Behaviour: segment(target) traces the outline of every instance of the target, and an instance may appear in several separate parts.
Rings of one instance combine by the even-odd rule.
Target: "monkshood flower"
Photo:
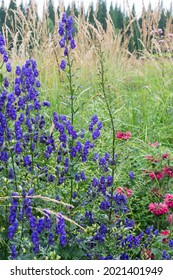
[[[67,243],[66,236],[65,227],[65,223],[64,219],[60,213],[56,216],[56,234],[60,236],[60,244],[63,248]]]
[[[13,199],[12,197],[12,200],[10,208],[10,212],[8,220],[11,225],[13,225],[13,223],[14,223],[16,219],[16,215],[18,207],[18,197],[17,199],[18,193],[13,192],[12,195]]]
[[[124,225],[125,227],[132,228],[134,227],[134,220],[129,220],[131,219],[126,218]]]
[[[53,245],[54,243],[54,236],[52,232],[50,232],[48,236],[48,243],[49,245]]]
[[[129,260],[130,258],[128,254],[124,253],[123,252],[120,256],[120,260]]]
[[[101,210],[108,210],[110,207],[111,206],[109,201],[104,201],[102,202],[101,202],[100,206],[99,206]]]
[[[17,257],[17,253],[16,246],[14,245],[12,245],[11,250],[11,257],[12,259],[16,259]]]
[[[37,254],[39,250],[39,244],[40,246],[39,242],[39,238],[38,233],[36,230],[32,232],[31,238],[33,245],[33,251],[36,255]]]
[[[130,179],[133,180],[135,177],[134,172],[132,171],[130,171],[129,174]]]
[[[95,140],[100,136],[100,131],[102,128],[102,122],[98,120],[98,116],[95,114],[91,119],[91,121],[89,127],[89,131],[92,132],[92,139]]]
[[[62,18],[60,22],[59,23],[59,27],[58,32],[61,37],[62,37],[59,42],[60,47],[63,49],[64,49],[64,55],[65,57],[68,56],[69,52],[69,50],[77,48],[76,47],[76,46],[74,38],[72,37],[73,31],[73,18],[71,15],[67,17],[66,13],[65,12],[62,14]],[[66,63],[67,64],[65,59],[62,59],[61,63],[60,64],[60,69],[64,71],[66,67]]]
[[[66,67],[66,61],[63,59],[60,64],[61,71],[62,69],[64,71]]]
[[[162,252],[162,259],[165,260],[172,260],[171,255],[170,257],[170,253],[169,255],[165,250]]]
[[[106,233],[108,232],[108,230],[106,226],[107,225],[101,224],[95,235],[92,237],[90,246],[91,246],[92,249],[96,244],[96,242],[100,243],[104,242]]]
[[[85,216],[86,219],[89,220],[90,225],[92,225],[94,222],[94,214],[90,211],[86,211]]]
[[[5,45],[5,41],[3,36],[1,32],[0,33],[0,53],[3,54],[4,54],[5,50],[4,49]]]
[[[8,220],[10,225],[8,228],[8,237],[11,241],[13,239],[18,227],[17,213],[18,205],[18,193],[14,192],[12,194],[12,200],[10,208],[10,212]],[[17,255],[16,248],[14,245],[12,245],[11,250],[11,257],[12,259],[16,259]]]
[[[6,70],[9,72],[11,72],[12,68],[11,69],[11,65],[8,61],[8,54],[5,50],[5,40],[1,32],[0,33],[0,53],[3,57],[3,62],[6,63]]]

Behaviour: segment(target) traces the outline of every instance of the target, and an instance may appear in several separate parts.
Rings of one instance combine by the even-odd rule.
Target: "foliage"
[[[172,151],[156,143],[147,143],[134,137],[139,124],[149,109],[145,107],[142,118],[136,118],[132,107],[134,125],[129,130],[125,123],[118,124],[117,111],[122,109],[115,106],[117,99],[115,88],[111,87],[112,78],[109,74],[108,64],[103,49],[103,38],[98,42],[97,57],[99,65],[97,81],[99,92],[96,98],[98,103],[97,108],[91,104],[95,112],[91,115],[90,111],[81,104],[82,97],[86,90],[80,92],[81,88],[78,84],[74,59],[76,48],[76,42],[73,36],[73,17],[63,13],[59,26],[59,44],[63,57],[59,65],[63,79],[61,102],[65,104],[67,114],[62,114],[51,109],[50,102],[43,100],[40,94],[41,88],[36,60],[30,58],[21,66],[16,65],[14,73],[9,61],[3,37],[0,33],[0,50],[2,61],[0,80],[0,191],[0,259],[154,259],[173,259],[172,219],[173,200],[172,189]],[[163,116],[158,115],[155,107],[155,122]],[[86,120],[82,122],[82,110]],[[128,83],[129,91],[133,84]]]

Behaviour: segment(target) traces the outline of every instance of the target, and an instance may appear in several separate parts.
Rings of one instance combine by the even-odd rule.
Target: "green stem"
[[[106,105],[109,115],[111,124],[112,136],[112,172],[112,178],[113,180],[111,190],[110,206],[109,217],[109,222],[111,222],[112,212],[113,197],[114,187],[115,168],[114,164],[115,162],[115,129],[113,115],[107,96],[105,86],[105,77],[104,60],[103,53],[100,46],[99,54],[100,60],[100,68],[101,84],[100,82],[101,88]]]
[[[16,192],[17,190],[17,178],[15,169],[14,160],[12,152],[11,151],[11,156],[13,169],[14,173],[15,182]]]
[[[68,66],[68,74],[67,78],[68,76],[69,85],[70,99],[70,103],[71,117],[71,121],[72,127],[74,124],[74,91],[72,83],[72,62],[70,61],[70,57],[69,52],[67,56]],[[70,204],[72,203],[73,187],[74,181],[73,174],[71,174],[70,185]],[[70,157],[71,167],[71,173],[73,173],[73,159],[74,158]],[[74,139],[73,141],[73,137],[71,140],[70,147],[71,148],[73,147]]]
[[[73,127],[74,119],[74,91],[72,83],[72,63],[71,63],[69,54],[67,55],[68,67],[68,74],[69,86],[70,96],[70,100],[71,116],[71,123]]]

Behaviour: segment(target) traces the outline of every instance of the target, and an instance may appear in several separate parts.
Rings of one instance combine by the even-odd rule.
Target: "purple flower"
[[[16,66],[16,73],[15,71],[16,75],[20,76],[21,74],[21,68],[18,66]]]
[[[24,156],[24,166],[26,167],[31,165],[32,161],[31,162],[31,157],[29,155],[25,155],[27,156]]]
[[[59,42],[60,47],[63,48],[65,47],[65,42],[66,42],[64,38],[62,38]]]
[[[82,180],[82,181],[86,181],[86,177],[83,171],[82,171],[80,175]]]
[[[108,210],[110,207],[110,202],[108,201],[104,201],[102,202],[101,202],[100,206],[99,206],[101,210]]]
[[[72,38],[70,42],[71,49],[77,48],[76,47],[76,45],[74,39]]]
[[[63,12],[62,17],[62,23],[66,23],[67,21],[67,19],[66,12]]]
[[[33,231],[31,236],[32,240],[33,245],[34,244],[37,244],[39,241],[38,232],[37,231]]]
[[[128,254],[124,253],[123,252],[120,256],[120,260],[129,260],[130,259]]]
[[[8,178],[12,180],[14,179],[14,172],[13,168],[10,168]]]
[[[34,193],[34,188],[30,188],[27,194],[27,196],[32,196]]]
[[[108,176],[107,179],[107,185],[108,187],[112,186],[113,180],[112,176]]]
[[[34,103],[34,108],[37,110],[39,110],[41,106],[40,107],[40,102],[37,100],[35,100]]]
[[[54,177],[51,173],[48,178],[49,183],[50,182],[53,182],[55,179],[55,175]]]
[[[91,122],[94,126],[98,121],[98,116],[95,114],[91,119]]]
[[[77,192],[75,192],[72,194],[72,198],[75,199],[77,196]]]
[[[15,245],[12,245],[11,250],[11,257],[12,259],[16,259],[17,258],[17,254],[16,247]]]
[[[41,219],[38,219],[37,226],[37,231],[39,234],[44,230],[45,224],[45,220],[43,218],[39,218]]]
[[[100,132],[99,129],[96,129],[92,134],[92,139],[95,140],[100,136]]]
[[[129,176],[132,181],[135,177],[134,172],[132,170],[130,173],[129,171]]]
[[[37,219],[33,216],[31,216],[29,220],[30,224],[30,229],[33,230],[37,228]]]
[[[45,106],[50,107],[50,102],[46,101],[43,101],[42,105]]]
[[[97,124],[98,129],[101,130],[102,128],[102,122],[100,120]]]
[[[16,144],[14,148],[15,152],[18,154],[20,154],[23,150],[21,146],[21,143],[20,142],[16,142]]]
[[[66,61],[63,59],[60,64],[60,66],[61,70],[65,70],[66,66]]]
[[[9,225],[8,232],[8,237],[9,239],[13,239],[15,232],[16,231],[14,226],[12,224],[10,227]]]
[[[9,157],[8,154],[8,152],[6,151],[1,151],[0,156],[0,160],[3,162],[7,162]]]
[[[11,72],[12,70],[11,64],[9,62],[7,63],[6,64],[6,68],[7,72]]]
[[[48,243],[49,245],[53,245],[54,243],[54,236],[52,232],[50,232],[48,236]]]
[[[3,56],[3,60],[6,64],[8,61],[8,54],[5,52],[4,52]]]
[[[65,232],[61,235],[60,236],[60,244],[63,248],[67,243],[66,236]]]
[[[64,233],[65,227],[65,223],[64,219],[61,215],[57,215],[56,231],[56,234],[61,235]]]
[[[36,243],[34,247],[33,246],[33,251],[36,255],[39,251],[39,243]]]
[[[7,88],[8,88],[9,84],[7,76],[4,80],[4,87]]]
[[[90,211],[86,211],[85,216],[89,221],[91,225],[94,223],[94,214]]]
[[[68,47],[66,45],[64,52],[64,56],[68,56]]]
[[[173,241],[172,238],[169,242],[169,247],[173,247]]]
[[[64,34],[64,28],[62,22],[59,22],[59,28],[58,32],[60,36],[63,36]]]
[[[70,155],[72,158],[76,157],[77,151],[76,147],[72,147],[70,154]]]
[[[61,134],[59,138],[60,141],[64,143],[66,143],[67,140],[67,136],[65,134]]]
[[[39,88],[41,85],[39,80],[36,80],[36,86]]]

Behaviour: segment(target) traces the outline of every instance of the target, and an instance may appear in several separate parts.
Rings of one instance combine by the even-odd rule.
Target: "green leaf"
[[[2,83],[4,79],[3,80],[3,76],[0,72],[0,84],[2,84]]]

